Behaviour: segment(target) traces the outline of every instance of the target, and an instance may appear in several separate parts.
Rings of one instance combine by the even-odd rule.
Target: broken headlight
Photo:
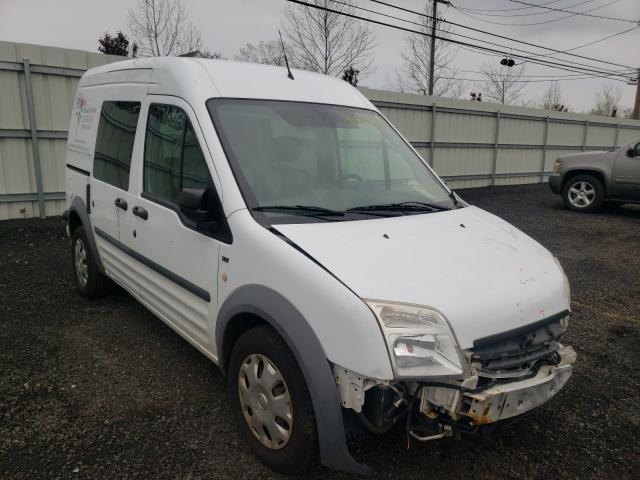
[[[370,300],[364,300],[376,316],[382,328],[390,351],[396,377],[411,378],[458,376],[464,374],[464,362],[454,335],[445,317],[437,311],[426,306]]]

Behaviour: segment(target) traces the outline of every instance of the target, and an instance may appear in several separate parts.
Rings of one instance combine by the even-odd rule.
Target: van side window
[[[103,181],[123,190],[128,190],[130,166],[136,130],[140,109],[140,102],[111,101],[105,101],[102,105],[96,140],[93,171],[94,178]]]
[[[146,133],[144,160],[144,192],[166,202],[176,203],[180,191],[184,188],[203,188],[213,185],[204,157],[191,124],[185,112],[178,107],[170,105],[152,104],[149,110]]]

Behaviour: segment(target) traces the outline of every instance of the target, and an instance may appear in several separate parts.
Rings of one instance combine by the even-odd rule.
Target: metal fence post
[[[497,110],[496,121],[496,125],[494,145],[494,152],[492,165],[491,180],[491,186],[495,186],[497,167],[499,140],[500,128],[501,112]]]
[[[587,140],[589,121],[587,120],[585,120],[584,127],[584,131],[582,145],[582,151],[585,151],[586,149]]]
[[[436,106],[435,101],[432,105],[431,116],[431,129],[430,136],[431,134],[430,143],[430,161],[429,163],[431,167],[434,167],[435,153],[435,149],[436,115]]]
[[[37,198],[40,218],[45,218],[45,213],[44,194],[41,167],[38,142],[38,138],[34,105],[31,76],[30,62],[29,59],[23,59],[23,65],[25,80],[25,89],[27,100],[28,115],[30,128],[35,177],[36,178]]]
[[[547,155],[548,134],[550,117],[548,115],[545,120],[545,125],[543,145],[542,158],[540,172],[540,183],[544,183],[544,175],[546,163]]]
[[[615,150],[618,146],[619,132],[620,127],[620,123],[618,122],[616,125],[615,135],[614,139],[614,143],[613,147]]]

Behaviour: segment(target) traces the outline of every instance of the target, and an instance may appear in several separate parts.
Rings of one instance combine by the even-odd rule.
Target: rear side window
[[[94,158],[93,177],[124,190],[128,190],[130,167],[136,130],[140,109],[140,102],[104,101],[102,107],[98,127]]]
[[[177,203],[178,195],[183,188],[205,188],[213,185],[203,154],[192,126],[185,112],[178,107],[170,105],[152,104],[149,111],[146,134],[144,160],[144,192],[166,202]]]

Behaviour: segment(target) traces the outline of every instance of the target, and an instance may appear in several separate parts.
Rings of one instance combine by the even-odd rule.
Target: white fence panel
[[[608,149],[626,144],[640,137],[640,121],[541,110],[368,89],[362,91],[414,146],[418,152],[454,188],[545,182],[556,157],[569,153]],[[53,215],[61,214],[64,204],[65,150],[69,118],[79,76],[89,68],[122,59],[97,53],[0,41],[0,219]],[[30,128],[33,117],[35,129]]]

